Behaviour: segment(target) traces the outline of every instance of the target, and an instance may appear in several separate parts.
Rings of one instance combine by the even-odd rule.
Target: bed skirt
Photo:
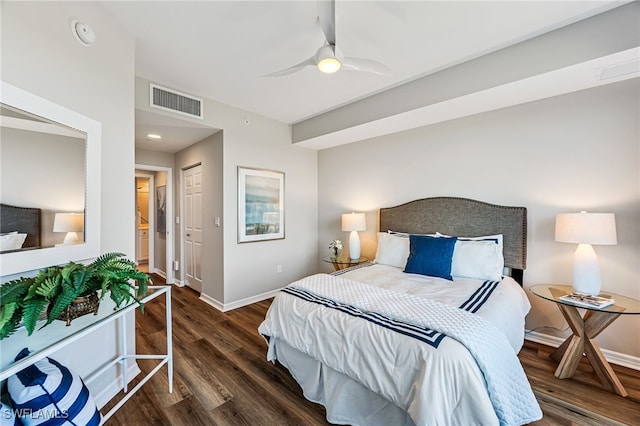
[[[416,426],[409,415],[397,406],[371,391],[349,377],[336,371],[294,348],[282,341],[271,337],[278,362],[287,368],[296,381],[300,384],[306,399],[325,406],[327,414],[327,421],[334,424],[345,424],[357,426]]]

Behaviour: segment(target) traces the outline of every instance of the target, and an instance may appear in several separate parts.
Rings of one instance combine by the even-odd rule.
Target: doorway
[[[155,270],[154,253],[155,255],[154,238],[149,238],[150,230],[153,231],[155,219],[153,214],[154,198],[154,194],[150,189],[155,188],[154,180],[154,176],[150,174],[136,172],[135,177],[136,199],[136,208],[135,261],[140,271],[148,273]]]
[[[136,186],[136,259],[140,270],[145,270],[145,257],[148,272],[157,274],[165,278],[167,284],[173,284],[175,280],[174,255],[174,243],[173,186],[172,169],[168,167],[135,164]],[[138,187],[143,187],[146,180],[148,184],[148,204],[143,191],[142,197],[138,193]],[[146,210],[140,205],[146,205]],[[145,212],[148,218],[143,217]]]

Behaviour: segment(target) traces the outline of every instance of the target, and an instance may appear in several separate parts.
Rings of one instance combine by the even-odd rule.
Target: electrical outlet
[[[276,268],[276,272],[279,273],[283,272],[282,271],[282,265],[278,264]]]

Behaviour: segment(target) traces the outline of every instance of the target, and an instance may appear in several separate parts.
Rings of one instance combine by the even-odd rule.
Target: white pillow
[[[502,252],[497,244],[491,241],[479,241],[459,240],[455,243],[452,261],[451,274],[454,277],[496,281],[501,281],[504,264]]]
[[[503,238],[502,234],[493,235],[477,237],[458,237],[454,250],[452,262],[451,276],[461,278],[469,278],[482,280],[501,281],[504,267],[503,244]],[[438,233],[439,238],[448,236]]]
[[[406,264],[409,254],[410,241],[408,237],[393,233],[378,232],[378,245],[376,254],[375,263],[379,264],[392,266],[400,268],[404,268]]]
[[[21,233],[13,232],[8,234],[0,236],[0,251],[16,250],[21,248],[27,236],[27,233]]]
[[[502,251],[503,245],[503,234],[496,234],[494,235],[481,236],[475,237],[471,237],[457,236],[458,240],[477,241],[483,241],[481,240],[492,241],[498,244]],[[436,232],[436,237],[452,237],[449,235],[447,235]]]

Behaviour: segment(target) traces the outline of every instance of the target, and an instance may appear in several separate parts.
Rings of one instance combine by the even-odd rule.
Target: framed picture
[[[238,243],[280,239],[285,238],[284,229],[284,173],[277,171],[238,167]]]
[[[166,233],[166,186],[158,186],[156,189],[156,233]]]

